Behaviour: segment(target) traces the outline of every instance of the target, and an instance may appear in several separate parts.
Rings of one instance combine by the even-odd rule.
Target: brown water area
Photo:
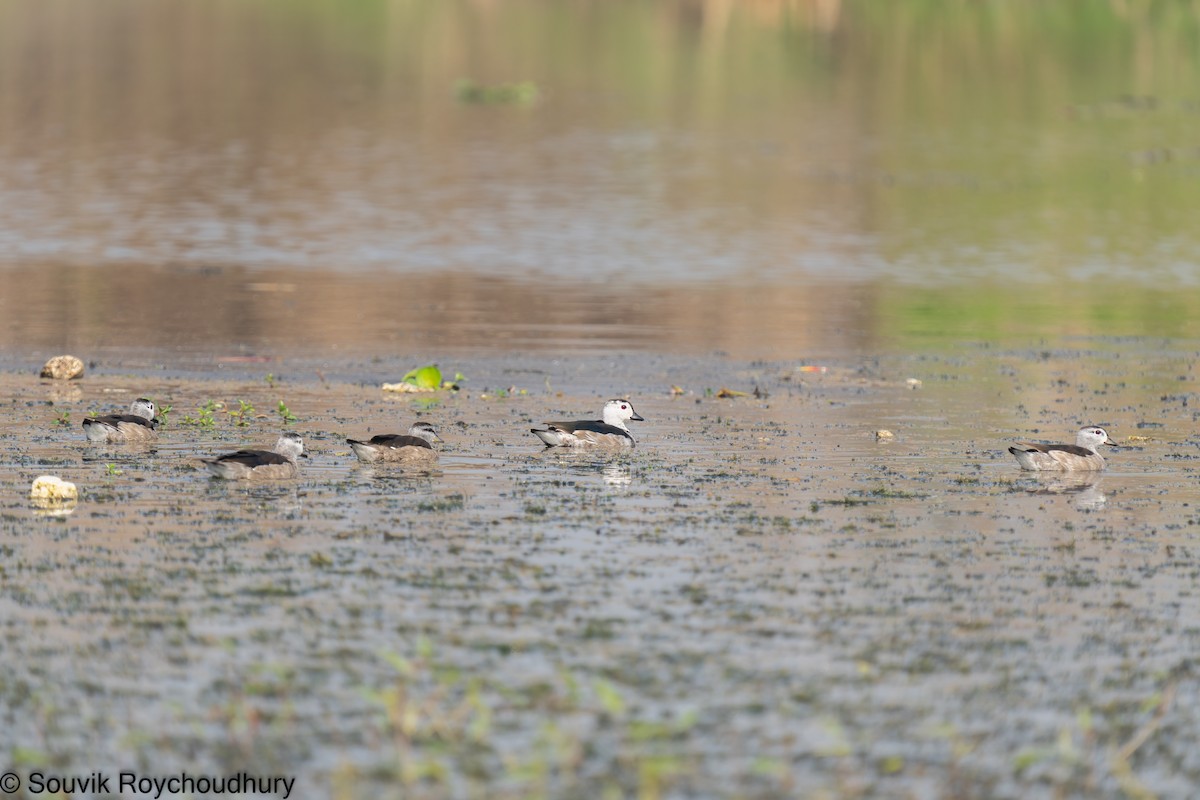
[[[230,355],[249,350],[261,355],[331,359],[344,356],[490,353],[499,356],[546,351],[587,354],[653,351],[698,354],[722,353],[754,358],[796,358],[864,349],[871,346],[873,291],[841,285],[772,286],[713,283],[628,287],[595,285],[554,278],[532,280],[455,272],[400,275],[376,271],[344,273],[297,270],[229,268],[157,268],[114,265],[99,271],[89,267],[13,268],[6,274],[20,290],[0,296],[0,348],[12,352],[75,351],[118,358],[133,352],[158,351],[189,362],[206,354]]]
[[[440,0],[45,0],[0,4],[0,789],[11,796],[154,797],[155,790],[117,790],[118,775],[287,778],[297,798],[1187,798],[1200,783],[1196,480],[1200,291],[1195,84],[1200,16],[1191,4],[1106,2],[1080,4],[754,0],[444,2]],[[645,420],[629,423],[637,446],[617,452],[546,450],[530,430],[549,420],[596,419],[608,397],[628,398]],[[1071,441],[1083,424],[1104,426],[1114,441],[1102,473],[1026,473],[1006,450],[1016,441]],[[308,452],[295,479],[248,484],[211,479],[201,459],[272,444],[284,429],[302,435]],[[439,428],[436,466],[359,464],[346,440],[404,431],[417,419]],[[88,444],[81,420],[125,410],[140,396],[158,405],[157,439],[149,444]],[[417,394],[383,389],[427,363],[455,386]],[[47,473],[77,484],[77,501],[33,503],[29,487]],[[39,379],[40,365],[61,352],[86,362],[81,380]],[[106,774],[111,791],[64,781]],[[277,784],[224,795],[285,796]],[[161,797],[214,794],[177,784]]]

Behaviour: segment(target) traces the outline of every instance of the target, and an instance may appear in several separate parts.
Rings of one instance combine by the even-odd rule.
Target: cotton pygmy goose
[[[131,403],[129,413],[98,416],[85,418],[81,424],[88,441],[100,443],[142,442],[155,440],[157,436],[156,429],[158,422],[155,418],[157,409],[153,401],[146,398],[138,398]]]
[[[1045,444],[1020,442],[1008,449],[1023,469],[1034,471],[1098,471],[1105,469],[1105,460],[1096,449],[1101,445],[1116,446],[1103,428],[1096,426],[1086,426],[1078,432],[1075,444]]]
[[[585,420],[566,422],[546,422],[544,429],[532,428],[532,432],[549,447],[633,447],[635,443],[625,421],[644,421],[627,399],[608,400],[603,409],[602,420],[591,421]]]
[[[307,456],[304,443],[300,435],[294,432],[285,432],[280,436],[272,451],[247,449],[225,454],[212,459],[203,459],[203,463],[214,476],[230,480],[276,480],[293,478],[298,475],[297,458]]]
[[[407,434],[382,434],[374,436],[368,440],[346,439],[357,457],[365,463],[386,462],[409,463],[432,463],[437,461],[438,455],[431,443],[442,441],[435,427],[427,422],[417,422],[410,427]]]

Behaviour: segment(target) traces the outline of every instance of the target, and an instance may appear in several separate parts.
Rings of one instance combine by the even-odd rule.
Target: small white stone
[[[29,496],[34,500],[57,501],[78,500],[78,490],[75,484],[50,475],[43,475],[34,480]]]

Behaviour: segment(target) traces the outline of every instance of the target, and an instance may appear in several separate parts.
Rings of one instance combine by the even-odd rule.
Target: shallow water
[[[0,767],[18,772],[292,775],[296,797],[632,797],[993,798],[1190,797],[1199,780],[1197,679],[1195,356],[1200,335],[1194,82],[1200,17],[1186,4],[767,2],[389,2],[50,0],[0,4],[0,641]],[[299,479],[260,487],[216,483],[196,468],[200,457],[277,438],[284,404],[313,452]],[[630,396],[642,415],[635,452],[614,456],[544,452],[528,428],[545,419],[593,416],[607,397]],[[1103,424],[1120,444],[1102,476],[1025,475],[1005,451],[1013,439],[1066,440],[1083,423]],[[438,470],[418,474],[355,463],[344,438],[400,430],[416,417],[438,423],[445,439]],[[171,409],[155,448],[89,447],[78,426],[86,414],[119,410],[140,393]],[[379,388],[428,362],[464,376],[460,391],[402,397]],[[45,472],[77,482],[83,498],[57,515],[29,504],[29,483]],[[536,103],[476,102],[455,91],[461,78],[486,89],[531,80]],[[87,377],[66,386],[37,379],[39,365],[62,351],[86,360]]]
[[[580,369],[636,398],[638,449],[615,457],[544,452],[527,428],[539,420],[588,412],[598,399],[519,382],[491,391],[542,362],[468,362],[469,388],[428,400],[385,394],[373,383],[262,378],[260,365],[239,365],[220,378],[100,374],[67,388],[10,370],[2,378],[11,401],[0,435],[4,448],[5,723],[26,765],[83,771],[136,763],[171,770],[297,774],[305,796],[593,795],[608,790],[668,796],[811,794],[905,797],[962,790],[1000,797],[1113,795],[1131,778],[1159,794],[1175,795],[1197,778],[1189,735],[1195,577],[1191,393],[1162,394],[1162,376],[1180,368],[1168,351],[1141,340],[1094,341],[1088,354],[1058,361],[1036,351],[981,352],[964,364],[937,356],[829,363],[826,373],[798,372],[794,364],[679,357],[582,358]],[[313,456],[298,481],[252,488],[211,481],[194,468],[197,456],[274,440],[280,399],[296,416]],[[1004,450],[1011,436],[1059,439],[1099,411],[1120,447],[1100,477],[1022,474]],[[343,437],[391,430],[415,416],[437,422],[446,440],[438,470],[426,475],[355,464]],[[87,411],[121,407],[137,392],[174,406],[160,444],[150,452],[84,445],[76,424]],[[33,477],[48,471],[79,483],[84,498],[66,518],[42,518],[22,497]],[[265,411],[241,429],[224,413],[210,430],[181,421],[210,398]],[[1162,725],[1134,755],[1132,778],[1115,752],[1144,725]],[[705,391],[721,382],[767,394],[719,400]],[[374,363],[373,372],[390,380],[403,365]],[[1112,382],[1097,396],[1085,374]]]

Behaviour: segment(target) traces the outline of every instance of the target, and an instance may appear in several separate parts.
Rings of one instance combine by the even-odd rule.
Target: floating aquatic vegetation
[[[436,389],[441,387],[442,381],[442,376],[440,370],[436,364],[421,367],[410,370],[401,381],[424,389]]]
[[[458,390],[458,384],[467,379],[460,372],[456,372],[453,381],[445,381],[439,368],[436,364],[432,364],[412,369],[405,375],[399,383],[383,383],[382,390],[403,393],[433,392],[442,389]]]
[[[493,105],[505,104],[526,106],[535,104],[540,99],[540,91],[537,85],[530,81],[515,83],[502,83],[488,86],[468,79],[460,79],[455,86],[455,97],[462,103]]]

